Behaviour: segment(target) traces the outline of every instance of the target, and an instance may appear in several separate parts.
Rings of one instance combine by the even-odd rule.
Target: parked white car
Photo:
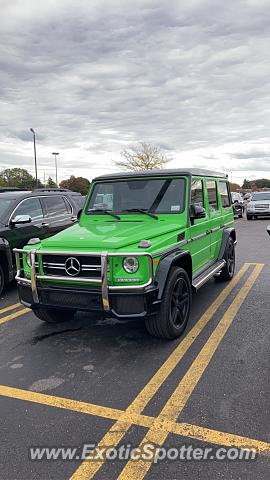
[[[251,220],[260,216],[270,216],[270,191],[268,192],[254,192],[249,203],[247,205],[247,220]]]

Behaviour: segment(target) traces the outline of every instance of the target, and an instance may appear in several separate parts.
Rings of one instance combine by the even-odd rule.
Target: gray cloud
[[[51,152],[57,149],[61,154],[59,158],[61,176],[80,173],[91,177],[113,168],[112,160],[118,158],[122,148],[139,141],[152,141],[170,152],[175,159],[175,164],[194,164],[212,168],[216,167],[242,171],[256,158],[257,170],[268,170],[266,155],[251,156],[255,143],[259,152],[267,152],[270,144],[269,138],[270,118],[269,114],[270,68],[268,57],[270,36],[269,28],[270,14],[268,2],[254,0],[222,3],[218,0],[189,0],[167,2],[148,0],[135,2],[115,1],[87,1],[36,2],[29,0],[6,2],[1,3],[1,17],[7,19],[1,30],[0,63],[1,118],[0,145],[0,167],[19,164],[32,169],[32,137],[28,127],[34,127],[37,132],[39,169],[53,175]],[[226,161],[219,156],[223,151]]]

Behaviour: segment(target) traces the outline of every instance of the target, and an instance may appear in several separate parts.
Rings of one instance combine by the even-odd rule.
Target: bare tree
[[[126,149],[121,152],[122,160],[114,162],[117,166],[125,170],[137,171],[142,170],[149,170],[162,168],[164,166],[172,159],[167,157],[164,152],[158,147],[149,143],[141,142],[139,144]]]

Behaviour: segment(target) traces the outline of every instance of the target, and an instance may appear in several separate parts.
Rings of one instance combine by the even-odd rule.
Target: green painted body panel
[[[159,260],[163,253],[174,248],[178,247],[190,253],[192,260],[192,273],[195,275],[217,259],[220,251],[224,225],[233,226],[233,213],[232,206],[222,208],[219,192],[217,209],[214,213],[209,207],[205,177],[199,177],[203,182],[204,207],[207,217],[191,221],[189,217],[189,200],[190,196],[189,177],[185,177],[186,184],[185,195],[185,208],[183,213],[158,214],[158,220],[141,213],[124,214],[120,215],[121,221],[108,215],[102,214],[86,214],[86,208],[87,202],[78,223],[54,236],[44,240],[34,247],[37,251],[40,250],[56,252],[71,252],[75,254],[81,252],[108,252],[109,260],[108,282],[109,286],[123,286],[130,285],[130,280],[134,279],[133,286],[145,285],[150,275],[149,260],[145,257],[139,257],[139,268],[137,272],[131,274],[126,272],[123,267],[123,261],[126,255],[145,252],[151,254],[154,258],[154,272],[156,271]],[[46,280],[46,284],[58,284],[73,285],[72,278],[68,278],[64,282],[58,281],[53,280]],[[150,248],[140,248],[138,243],[142,240],[149,240],[151,244]],[[24,270],[29,279],[30,269],[24,259]],[[116,252],[123,253],[123,257],[110,257],[110,253]],[[38,255],[39,263],[38,273],[42,275],[42,264]],[[27,250],[33,249],[33,247],[27,246]],[[183,235],[181,239],[178,238],[179,234]],[[218,185],[219,179],[215,179]],[[92,195],[90,190],[88,197]],[[92,285],[98,285],[94,281]]]

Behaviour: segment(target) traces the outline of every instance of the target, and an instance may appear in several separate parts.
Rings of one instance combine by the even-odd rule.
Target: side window
[[[67,208],[68,213],[72,214],[70,213],[72,213],[72,209],[71,205],[69,201],[66,197],[63,197]]]
[[[207,180],[206,183],[208,195],[208,197],[210,212],[214,212],[218,210],[218,203],[217,194],[216,181],[214,180]]]
[[[13,218],[18,215],[29,215],[33,221],[41,219],[44,217],[42,208],[40,200],[37,198],[30,198],[25,200],[17,207],[12,215]]]
[[[203,183],[202,180],[194,179],[192,180],[191,189],[191,204],[194,204],[199,206],[204,207],[203,187]]]
[[[50,197],[45,197],[43,200],[45,204],[48,217],[55,217],[57,216],[66,214],[67,216],[69,213],[68,208],[62,196],[58,195],[54,195]]]
[[[219,184],[219,191],[221,196],[221,200],[222,208],[225,208],[230,206],[230,201],[228,189],[228,185],[226,181],[220,181]]]
[[[75,203],[77,207],[81,208],[85,205],[84,204],[85,197],[81,195],[72,195],[72,198]]]

